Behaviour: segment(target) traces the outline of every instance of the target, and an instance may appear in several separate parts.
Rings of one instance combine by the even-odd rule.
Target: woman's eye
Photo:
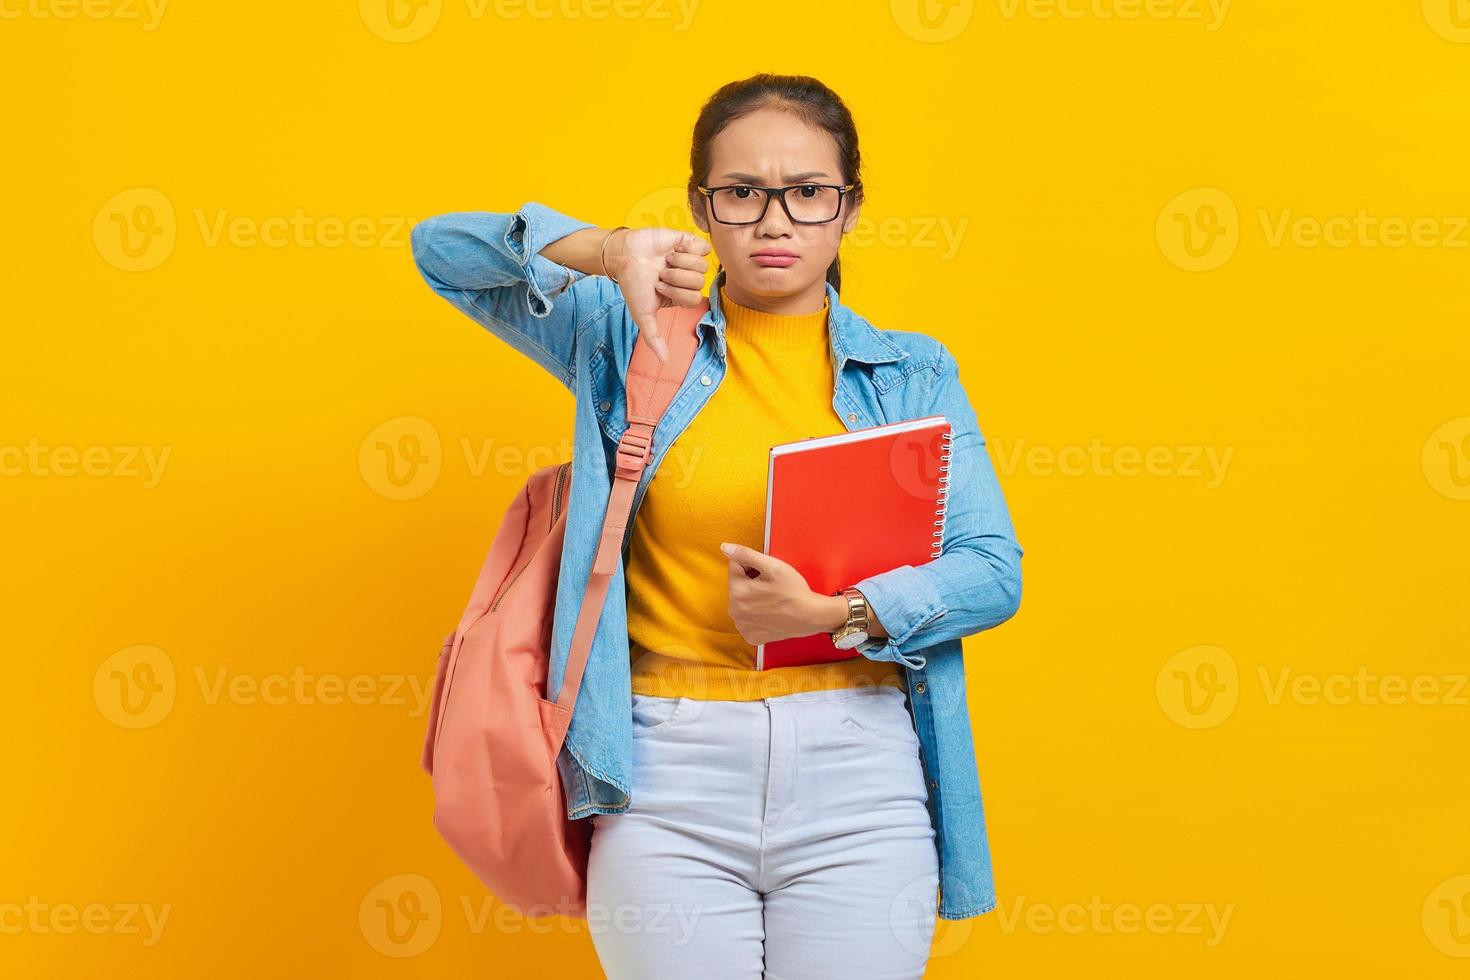
[[[802,196],[810,198],[820,191],[819,190],[816,185],[800,185],[799,191]]]
[[[751,187],[738,186],[732,190],[737,198],[745,199],[747,197],[756,193],[755,189]]]

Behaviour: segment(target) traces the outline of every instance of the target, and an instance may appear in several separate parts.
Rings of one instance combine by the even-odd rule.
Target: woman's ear
[[[705,212],[704,202],[708,200],[704,195],[696,193],[690,196],[689,207],[696,228],[707,236],[711,235],[708,221]]]
[[[849,233],[854,228],[861,210],[861,204],[851,204],[847,205],[847,212],[843,222],[842,229],[843,234]],[[848,197],[848,201],[852,200]]]

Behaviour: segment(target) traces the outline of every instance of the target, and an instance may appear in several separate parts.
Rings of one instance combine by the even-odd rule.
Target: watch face
[[[861,630],[855,630],[844,635],[839,638],[835,638],[833,642],[836,648],[845,650],[852,649],[865,642],[868,638],[868,634]]]

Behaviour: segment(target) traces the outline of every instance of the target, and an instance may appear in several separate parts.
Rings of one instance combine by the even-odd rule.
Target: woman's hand
[[[846,621],[846,601],[839,597],[823,596],[812,591],[801,574],[790,564],[745,546],[727,543],[720,546],[728,559],[729,613],[744,640],[752,645],[836,630]],[[747,568],[759,573],[756,577],[749,577]]]
[[[671,306],[697,307],[702,300],[704,281],[708,266],[706,258],[713,248],[709,242],[694,234],[673,229],[655,227],[615,231],[607,243],[606,260],[608,271],[617,279],[632,318],[643,337],[648,340],[662,362],[668,359],[667,341],[659,335],[657,310]]]

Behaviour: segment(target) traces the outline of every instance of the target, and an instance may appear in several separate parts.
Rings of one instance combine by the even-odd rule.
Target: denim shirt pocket
[[[613,352],[606,342],[601,342],[588,360],[589,389],[598,423],[605,437],[615,444],[627,428],[626,411],[625,380]]]

